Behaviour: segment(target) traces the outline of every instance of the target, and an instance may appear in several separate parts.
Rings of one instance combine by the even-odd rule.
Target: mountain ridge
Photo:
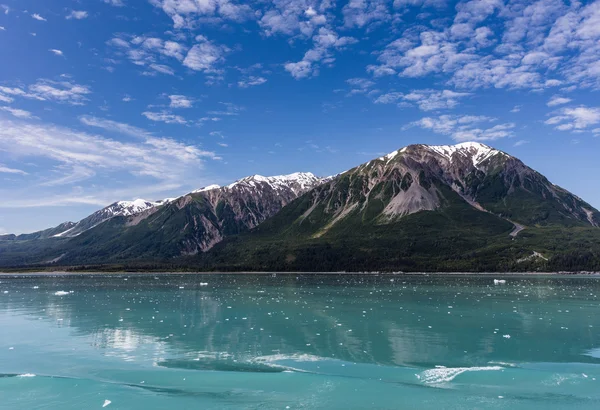
[[[513,156],[477,141],[452,145],[409,145],[331,177],[319,178],[310,173],[297,173],[275,177],[249,176],[225,186],[210,185],[154,206],[141,201],[135,211],[113,216],[71,238],[59,238],[61,243],[51,244],[46,240],[34,241],[37,251],[13,261],[51,261],[54,266],[132,264],[154,261],[184,268],[236,270],[311,270],[319,267],[324,270],[350,270],[376,268],[385,270],[496,269],[516,270],[571,266],[600,266],[600,212],[580,198],[557,186]],[[563,238],[571,238],[566,245],[559,245]],[[4,263],[0,247],[0,264]]]

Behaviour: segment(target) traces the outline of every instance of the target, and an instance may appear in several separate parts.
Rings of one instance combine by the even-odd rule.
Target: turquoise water
[[[179,409],[190,408],[213,409],[241,408],[250,409],[389,409],[408,408],[431,409],[495,408],[523,409],[600,408],[600,282],[594,277],[505,276],[506,284],[494,284],[494,276],[433,276],[161,275],[118,275],[0,277],[0,408],[13,409]]]

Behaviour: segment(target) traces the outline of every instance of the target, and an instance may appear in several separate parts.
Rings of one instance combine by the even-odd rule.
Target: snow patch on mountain
[[[450,161],[457,155],[464,157],[471,158],[474,167],[477,167],[486,160],[497,154],[509,156],[501,151],[500,151],[478,142],[465,142],[454,145],[426,146],[431,150]]]
[[[192,193],[196,193],[203,192],[222,188],[220,186],[216,184],[213,184],[208,186],[192,191]]]
[[[244,187],[255,188],[260,184],[265,184],[276,190],[290,188],[294,193],[298,194],[315,186],[321,182],[321,178],[316,177],[315,175],[309,172],[297,172],[292,174],[266,177],[259,175],[255,175],[246,177],[226,186],[228,189],[233,189],[237,187]]]

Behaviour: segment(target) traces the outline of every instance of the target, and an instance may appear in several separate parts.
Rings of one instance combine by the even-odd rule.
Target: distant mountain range
[[[30,234],[0,236],[0,266],[22,268],[132,269],[310,271],[461,271],[600,270],[600,212],[580,198],[557,186],[513,156],[480,143],[471,142],[448,146],[411,145],[332,177],[319,178],[308,172],[273,177],[250,176],[223,187],[212,185],[181,196],[153,202],[141,200],[116,202],[75,223],[67,222],[50,229]]]

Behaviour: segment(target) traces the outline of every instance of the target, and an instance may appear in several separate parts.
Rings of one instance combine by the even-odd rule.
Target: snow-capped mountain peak
[[[107,213],[112,213],[112,216],[129,216],[134,214],[139,213],[145,210],[153,207],[157,205],[156,203],[148,201],[141,199],[137,199],[132,201],[119,201],[113,204],[106,208]]]
[[[427,146],[429,150],[433,151],[451,161],[453,157],[457,154],[461,156],[471,158],[474,166],[476,167],[487,159],[497,154],[508,156],[501,151],[497,150],[479,142],[464,142],[454,145]]]
[[[276,190],[284,188],[290,188],[293,192],[297,193],[308,190],[313,187],[322,180],[309,172],[297,172],[291,174],[266,177],[261,175],[254,175],[243,178],[227,186],[227,188],[232,189],[239,187],[255,188],[259,184],[268,184],[272,189]]]
[[[192,193],[196,193],[209,191],[211,190],[218,189],[222,188],[220,186],[216,184],[212,184],[202,188],[192,191]]]

